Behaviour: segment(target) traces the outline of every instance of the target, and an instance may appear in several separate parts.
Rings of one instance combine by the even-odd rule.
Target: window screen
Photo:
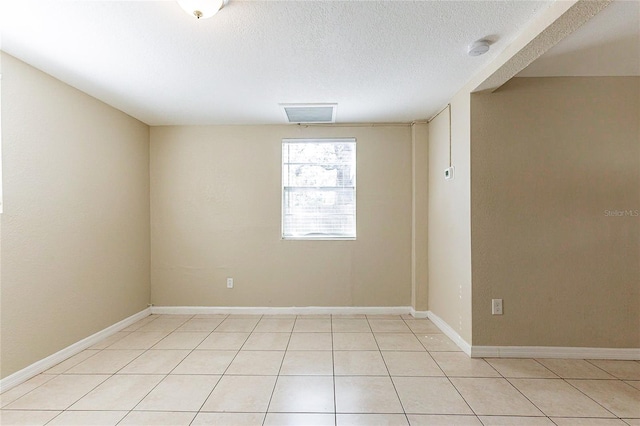
[[[282,145],[283,199],[282,218],[282,238],[287,239],[355,239],[356,235],[356,140],[352,139],[284,139]]]

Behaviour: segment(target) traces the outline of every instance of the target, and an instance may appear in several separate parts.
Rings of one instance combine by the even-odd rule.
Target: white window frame
[[[357,144],[356,138],[351,137],[349,138],[312,138],[282,139],[282,147],[289,143],[353,143],[355,148],[354,155],[353,171],[354,175],[353,184],[353,195],[354,211],[353,216],[354,224],[353,235],[346,236],[334,235],[313,235],[291,236],[285,235],[285,214],[286,210],[285,203],[287,190],[291,190],[291,187],[285,187],[284,175],[285,159],[281,151],[281,240],[288,240],[337,241],[354,241],[357,237],[357,170],[356,166],[357,162]]]

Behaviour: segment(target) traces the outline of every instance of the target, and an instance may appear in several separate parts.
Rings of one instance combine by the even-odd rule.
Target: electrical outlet
[[[233,278],[227,278],[227,288],[230,289],[234,287],[234,285]]]
[[[503,300],[501,299],[492,299],[492,315],[502,315],[503,313]]]

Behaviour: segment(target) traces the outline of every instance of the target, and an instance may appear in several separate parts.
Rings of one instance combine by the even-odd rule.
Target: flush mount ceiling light
[[[194,16],[198,19],[203,18],[208,18],[214,15],[227,4],[230,0],[178,0],[177,2],[187,14]]]
[[[490,48],[490,44],[489,41],[485,40],[478,40],[469,46],[468,51],[469,56],[479,56],[484,54],[488,52]]]

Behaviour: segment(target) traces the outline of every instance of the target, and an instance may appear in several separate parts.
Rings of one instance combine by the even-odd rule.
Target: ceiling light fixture
[[[195,16],[197,19],[204,18],[208,18],[213,16],[227,4],[230,0],[178,0],[177,2],[185,12],[191,16]]]
[[[469,46],[468,51],[469,56],[479,56],[484,54],[488,52],[490,48],[490,44],[489,41],[485,40],[478,40]]]

